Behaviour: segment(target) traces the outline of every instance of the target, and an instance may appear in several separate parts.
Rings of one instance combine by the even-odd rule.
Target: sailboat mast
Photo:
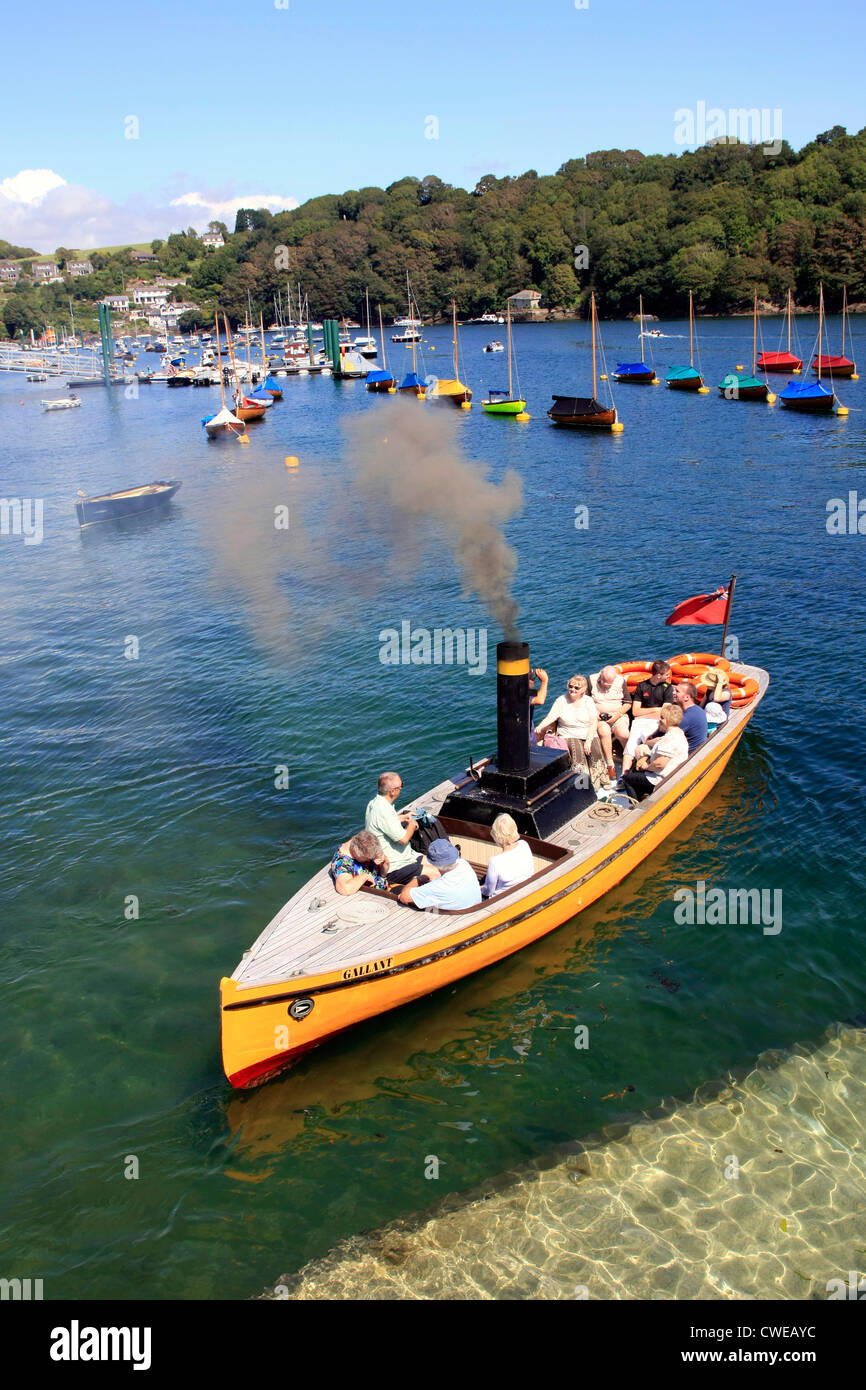
[[[597,395],[596,349],[596,310],[594,293],[591,297],[592,349],[593,377],[593,400],[595,400]]]
[[[790,356],[791,350],[791,325],[792,303],[792,296],[790,288],[788,292],[787,319],[787,351]]]
[[[847,286],[843,286],[842,324],[841,355],[844,357],[845,347],[846,318],[847,316]]]
[[[269,364],[266,352],[265,339],[263,321],[263,312],[260,312],[260,324],[261,342],[263,361],[263,375],[267,376],[267,369]]]
[[[386,353],[385,346],[385,337],[383,327],[383,323],[381,303],[378,304],[378,311],[382,359],[382,368],[387,371]]]
[[[690,289],[690,367],[693,367],[693,294]]]
[[[408,269],[407,270],[407,291],[408,307],[409,329],[412,347],[412,356],[413,376],[416,375],[416,354],[415,331],[413,322],[411,289],[410,289]]]
[[[512,382],[512,350],[511,329],[510,306],[510,299],[507,303],[506,319],[507,325],[508,376],[508,390],[509,400],[513,399]]]
[[[232,342],[229,328],[227,318],[224,313],[224,324],[226,336],[229,348],[236,388],[236,395],[240,397],[240,385],[237,374],[237,368],[234,355]]]
[[[755,289],[754,293],[753,316],[753,347],[752,370],[753,377],[756,370],[756,362],[757,354],[756,350],[757,328],[757,292]]]
[[[458,365],[457,338],[456,309],[456,301],[452,300],[453,326],[453,350],[454,376],[455,380],[459,380]]]
[[[221,359],[219,325],[218,313],[215,307],[215,324],[217,344],[217,358],[219,374],[222,406],[224,411],[226,407],[223,370]]]
[[[822,349],[822,332],[824,301],[823,298],[823,283],[821,282],[819,290],[819,330],[818,345],[817,374],[818,382],[820,385],[821,377]]]
[[[639,337],[640,357],[643,361],[643,318],[642,295],[639,298]]]

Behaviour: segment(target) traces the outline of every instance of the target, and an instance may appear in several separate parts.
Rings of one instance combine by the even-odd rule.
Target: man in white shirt
[[[395,811],[394,804],[403,788],[402,777],[395,772],[385,772],[378,777],[377,794],[367,805],[365,816],[365,829],[373,832],[378,836],[388,861],[388,871],[387,876],[389,884],[403,884],[421,874],[421,858],[411,845],[411,839],[417,829],[417,823],[408,813]]]
[[[635,769],[625,773],[622,779],[627,792],[639,801],[650,795],[661,782],[669,777],[687,760],[689,753],[688,742],[680,727],[683,716],[681,706],[674,704],[664,704],[659,711],[659,725],[664,734],[652,745],[650,760],[642,770]],[[639,757],[641,750],[647,745],[641,745],[637,751]]]
[[[427,861],[440,875],[422,886],[412,882],[406,884],[399,896],[399,902],[421,909],[457,910],[478,905],[481,901],[481,888],[475,873],[468,861],[461,858],[457,847],[448,840],[439,839],[432,842],[427,851]]]
[[[629,734],[629,714],[632,704],[626,677],[618,673],[615,667],[609,665],[590,677],[590,694],[598,712],[598,737],[606,759],[608,778],[615,776],[613,761],[613,738],[617,739],[622,747],[626,744]]]

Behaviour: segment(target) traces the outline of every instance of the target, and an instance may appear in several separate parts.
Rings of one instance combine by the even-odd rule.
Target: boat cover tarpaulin
[[[577,416],[581,415],[604,414],[609,413],[610,408],[603,405],[594,398],[583,398],[559,396],[553,396],[554,403],[553,410],[556,414],[571,415]]]
[[[758,388],[765,389],[767,383],[750,374],[741,374],[734,372],[729,372],[719,384],[718,389],[736,391]]]
[[[423,380],[419,378],[416,372],[410,372],[404,377],[400,383],[400,390],[411,389],[425,389],[425,384]]]
[[[616,369],[616,373],[622,375],[626,375],[647,373],[652,369],[642,362],[636,362],[634,363],[618,363]]]
[[[833,392],[820,383],[798,382],[789,381],[787,385],[780,394],[780,400],[798,400],[803,402],[812,401],[822,401],[833,398]]]
[[[376,369],[371,371],[367,375],[367,379],[368,383],[375,383],[390,382],[394,379],[389,371],[382,369]]]
[[[670,367],[666,376],[666,380],[670,381],[677,380],[685,380],[700,379],[700,372],[692,366],[674,366]]]

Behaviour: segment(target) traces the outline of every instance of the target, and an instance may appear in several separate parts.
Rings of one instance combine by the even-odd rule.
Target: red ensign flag
[[[728,587],[722,587],[710,594],[697,595],[681,602],[665,620],[665,625],[710,624],[724,624],[729,594]]]

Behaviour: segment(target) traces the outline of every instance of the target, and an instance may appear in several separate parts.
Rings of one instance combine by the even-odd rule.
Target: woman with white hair
[[[491,830],[493,838],[501,852],[491,857],[482,891],[483,898],[489,898],[526,880],[533,872],[533,856],[529,845],[521,839],[515,822],[509,814],[500,814],[493,823]]]

